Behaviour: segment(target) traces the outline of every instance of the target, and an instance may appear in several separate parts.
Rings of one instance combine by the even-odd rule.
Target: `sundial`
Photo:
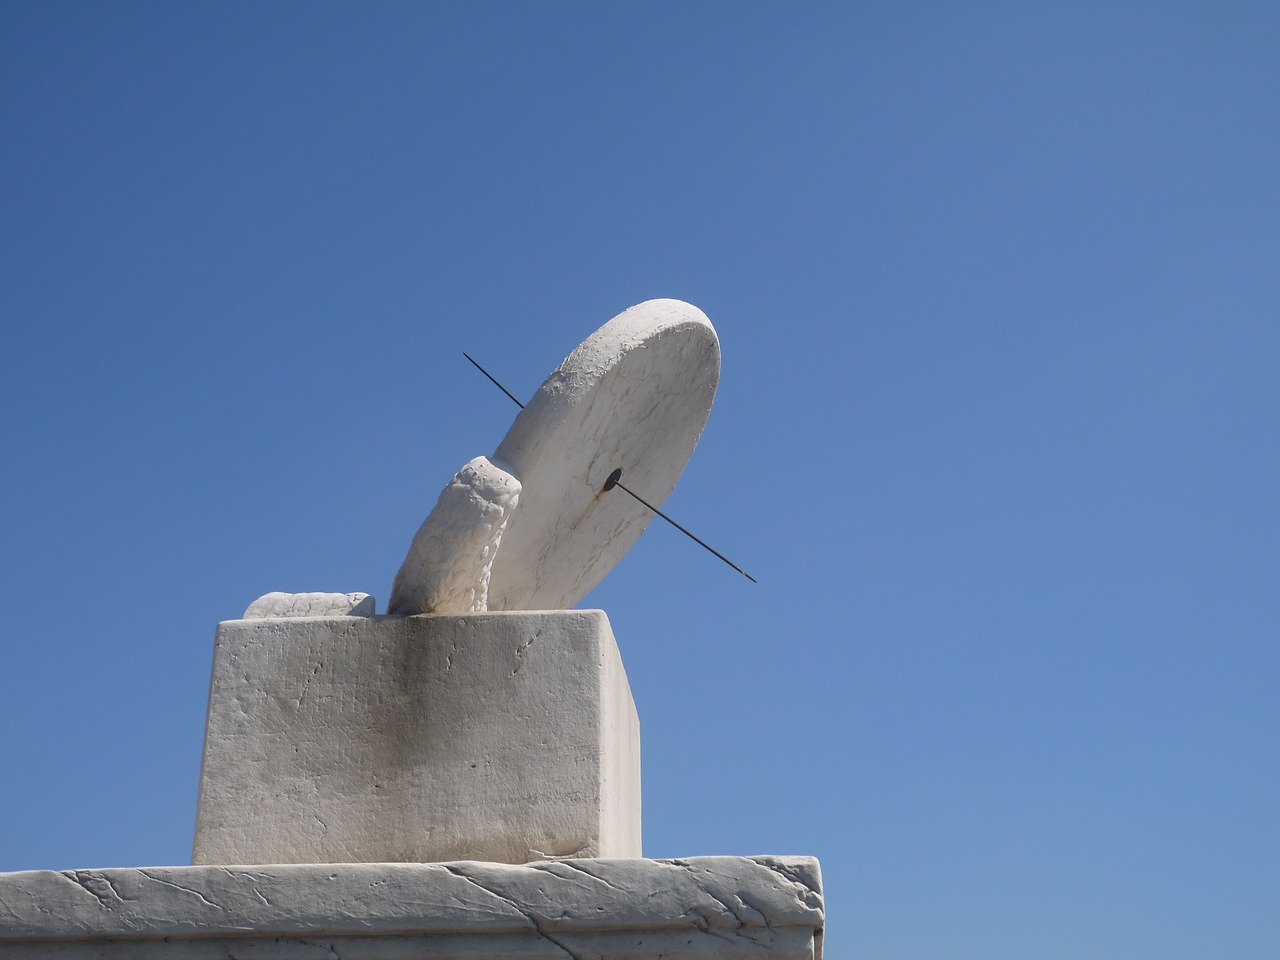
[[[678,479],[700,436],[716,391],[721,358],[716,333],[702,311],[677,300],[653,300],[625,310],[576,347],[537,390],[492,455],[475,457],[457,472],[414,537],[383,617],[368,594],[269,593],[217,626],[190,869],[53,873],[36,889],[21,879],[12,902],[30,905],[10,939],[42,956],[64,955],[48,931],[97,955],[99,941],[180,939],[199,952],[191,931],[242,954],[316,942],[335,955],[365,946],[380,956],[622,956],[642,960],[670,956],[816,960],[822,924],[816,866],[754,857],[727,864],[642,859],[640,721],[617,641],[604,610],[570,609],[612,568],[656,515]],[[793,937],[783,928],[769,891],[802,898]],[[732,906],[723,886],[751,899],[746,915]]]
[[[573,606],[600,581],[637,540],[678,480],[704,428],[718,384],[721,351],[714,328],[700,309],[678,300],[658,299],[632,306],[589,335],[548,377],[520,413],[492,456],[474,458],[456,474],[417,533],[393,586],[388,613],[399,614],[565,609]],[[629,497],[614,489],[624,484]]]

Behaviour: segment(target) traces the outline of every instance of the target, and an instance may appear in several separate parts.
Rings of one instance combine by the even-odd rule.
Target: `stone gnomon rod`
[[[759,582],[739,566],[662,511],[645,500],[620,482],[622,468],[616,468],[605,481],[602,490],[606,492],[617,487],[655,514],[660,517],[755,584]],[[525,405],[517,398],[500,382],[472,357],[464,351],[462,355],[487,378],[523,410]]]

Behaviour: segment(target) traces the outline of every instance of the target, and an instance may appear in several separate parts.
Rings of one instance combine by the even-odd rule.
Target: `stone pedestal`
[[[806,857],[699,857],[682,860],[640,860],[638,723],[617,647],[601,611],[552,611],[459,616],[275,618],[228,621],[218,627],[197,818],[194,866],[0,873],[0,960],[422,960],[820,960],[824,917],[818,863]]]
[[[292,865],[240,867],[173,867],[0,874],[0,955],[6,960],[227,960],[305,960],[340,957],[344,960],[567,960],[820,960],[824,918],[818,862],[804,857],[703,857],[684,860],[580,860],[519,866],[481,863]]]
[[[196,864],[440,861],[466,859],[513,863],[570,857],[640,857],[640,771],[638,722],[626,675],[605,613],[573,610],[450,615],[250,619],[223,622],[217,630],[193,855]]]

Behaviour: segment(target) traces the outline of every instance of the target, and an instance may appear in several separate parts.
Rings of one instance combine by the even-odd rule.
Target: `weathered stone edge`
[[[134,868],[0,873],[0,941],[182,937],[193,939],[244,934],[279,936],[302,933],[338,935],[569,933],[631,929],[669,930],[804,927],[820,932],[824,921],[819,864],[811,857],[698,857],[676,860],[583,859],[513,865],[468,861],[431,864],[316,864]]]

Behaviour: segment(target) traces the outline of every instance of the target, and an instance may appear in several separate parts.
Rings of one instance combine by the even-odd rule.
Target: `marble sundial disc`
[[[610,473],[620,468],[622,484],[659,508],[680,476],[703,430],[718,383],[721,352],[713,326],[698,308],[677,300],[659,299],[631,307],[594,332],[553,371],[519,415],[492,457],[473,460],[456,476],[418,534],[392,589],[389,613],[454,612],[478,610],[564,609],[573,606],[608,573],[644,530],[654,514],[622,490],[603,490]]]
[[[701,310],[679,300],[651,300],[626,310],[589,336],[545,381],[515,421],[494,456],[508,466],[524,487],[519,506],[509,521],[493,564],[488,600],[490,609],[557,609],[571,607],[596,585],[641,535],[654,514],[621,491],[601,492],[612,470],[622,469],[622,483],[659,508],[685,467],[704,428],[718,383],[721,353],[713,326]]]

